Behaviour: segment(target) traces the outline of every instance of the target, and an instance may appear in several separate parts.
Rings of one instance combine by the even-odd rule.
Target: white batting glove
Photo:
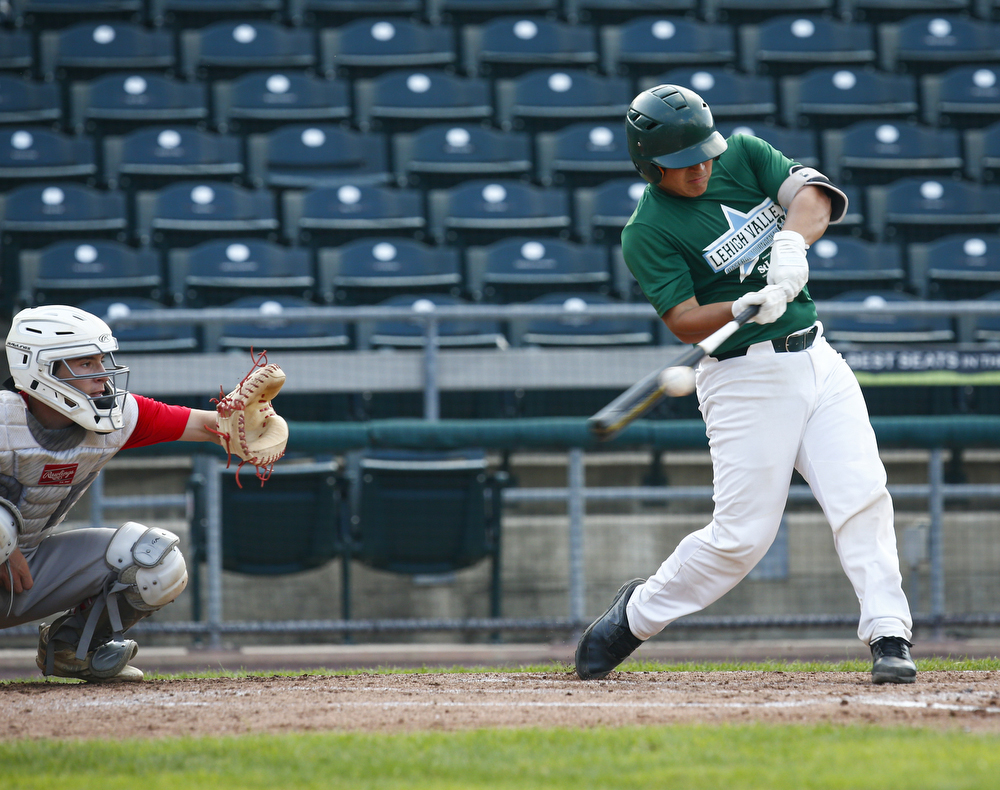
[[[786,290],[779,284],[767,286],[759,291],[747,293],[734,302],[732,306],[733,317],[737,316],[750,306],[755,305],[761,305],[758,313],[750,320],[755,323],[766,324],[774,322],[784,314],[787,308],[788,301],[786,297]]]
[[[806,256],[807,245],[802,235],[795,231],[785,230],[776,233],[773,239],[767,281],[769,285],[781,284],[785,289],[787,301],[792,301],[807,283],[809,271]]]

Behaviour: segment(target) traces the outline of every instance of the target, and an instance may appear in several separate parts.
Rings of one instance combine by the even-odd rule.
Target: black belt
[[[807,329],[783,337],[772,339],[771,342],[776,353],[795,352],[807,349],[811,346],[818,335],[819,327],[815,325]],[[745,356],[749,347],[742,347],[718,354],[710,355],[718,361]]]

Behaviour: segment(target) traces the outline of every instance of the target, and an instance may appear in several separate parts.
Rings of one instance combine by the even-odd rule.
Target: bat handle
[[[750,305],[733,319],[741,326],[755,316],[760,311],[760,305]]]

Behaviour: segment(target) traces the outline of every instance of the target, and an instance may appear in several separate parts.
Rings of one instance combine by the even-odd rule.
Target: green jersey
[[[651,304],[661,316],[676,305],[694,296],[701,305],[732,300],[765,287],[773,237],[784,223],[785,211],[777,202],[778,190],[796,164],[756,136],[734,135],[728,139],[728,148],[715,162],[705,193],[695,198],[674,196],[648,184],[621,236],[623,258]],[[815,305],[804,288],[777,322],[761,325],[750,322],[719,348],[719,352],[786,335],[811,325],[817,320]]]

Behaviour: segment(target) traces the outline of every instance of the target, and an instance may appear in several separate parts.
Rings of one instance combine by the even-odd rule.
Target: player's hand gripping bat
[[[613,438],[632,422],[647,412],[667,395],[661,380],[665,371],[674,368],[694,368],[703,357],[712,353],[758,312],[760,305],[752,305],[715,332],[696,344],[669,365],[650,373],[616,398],[587,421],[591,432],[603,441]]]

